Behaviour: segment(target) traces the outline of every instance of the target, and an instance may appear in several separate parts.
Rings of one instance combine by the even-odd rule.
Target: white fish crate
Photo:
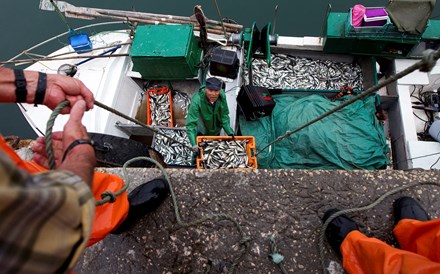
[[[164,134],[171,137],[176,140],[180,142],[180,143],[175,142],[169,138],[167,138],[162,135],[155,133],[153,136],[152,147],[160,153],[164,158],[164,162],[169,165],[174,166],[194,166],[193,161],[193,152],[187,146],[183,146],[181,143],[187,144],[190,148],[189,138],[187,137],[186,128],[168,127],[154,127],[159,130]]]

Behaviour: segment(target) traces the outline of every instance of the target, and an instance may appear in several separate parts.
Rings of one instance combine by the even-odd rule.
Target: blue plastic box
[[[83,53],[89,52],[92,50],[93,46],[87,34],[73,34],[68,37],[69,41],[69,43],[76,52],[80,54]]]

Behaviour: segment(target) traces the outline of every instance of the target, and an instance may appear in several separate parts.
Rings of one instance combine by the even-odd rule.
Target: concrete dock
[[[131,229],[119,235],[110,234],[102,241],[86,249],[75,269],[76,273],[226,273],[231,270],[240,254],[240,248],[248,245],[246,252],[234,269],[234,273],[282,273],[280,266],[288,273],[323,273],[318,244],[322,226],[321,218],[326,210],[331,208],[348,209],[369,205],[387,192],[416,183],[425,184],[410,187],[391,195],[370,210],[350,214],[366,235],[378,238],[390,244],[396,244],[391,232],[393,227],[392,202],[400,196],[410,196],[417,199],[433,218],[440,217],[440,172],[419,170],[405,171],[385,170],[381,171],[275,170],[221,170],[167,169],[183,222],[188,223],[205,216],[222,213],[232,218],[238,225],[229,220],[217,219],[190,227],[182,226],[177,223],[171,195],[155,212],[146,215]],[[137,186],[161,175],[159,169],[129,168],[130,183],[129,192]],[[324,265],[333,273],[343,273],[340,260],[324,241]],[[270,257],[272,245],[284,258],[278,266]],[[122,175],[122,169],[100,169],[109,173]],[[239,232],[238,227],[242,230],[243,236]],[[269,242],[270,237],[276,241]]]

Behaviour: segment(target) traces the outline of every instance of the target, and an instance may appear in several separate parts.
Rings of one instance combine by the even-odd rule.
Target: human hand
[[[195,156],[199,156],[200,155],[200,151],[198,146],[196,145],[194,146],[192,146],[192,150]]]
[[[66,149],[77,140],[83,139],[88,140],[89,138],[86,129],[81,122],[86,106],[84,101],[80,99],[72,108],[69,120],[64,127],[64,132],[54,132],[52,135],[54,156],[56,169],[64,169],[73,172],[84,179],[90,185],[93,178],[93,172],[96,162],[95,152],[92,146],[83,144],[75,146],[66,152]],[[46,146],[43,138],[39,137],[32,148],[34,152],[33,158],[35,162],[48,168],[48,157],[46,153]],[[62,162],[64,153],[66,157]]]
[[[71,107],[81,100],[84,100],[86,104],[86,110],[93,109],[94,99],[93,94],[80,80],[70,77],[64,75],[54,74],[47,74],[47,85],[46,92],[43,104],[52,109],[54,109],[61,101],[68,100],[71,104],[63,109],[61,113],[64,114],[71,112]]]

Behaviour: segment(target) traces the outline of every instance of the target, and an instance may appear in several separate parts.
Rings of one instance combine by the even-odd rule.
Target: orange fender
[[[127,191],[125,191],[117,197],[114,203],[106,203],[95,208],[95,215],[92,228],[92,232],[87,246],[90,246],[104,238],[109,233],[123,222],[127,216],[129,207]],[[92,191],[96,200],[98,201],[102,199],[100,195],[106,191],[118,192],[124,185],[124,181],[119,176],[99,172],[95,172],[94,177]]]
[[[125,220],[128,213],[129,206],[127,192],[124,192],[117,197],[114,203],[106,203],[96,207],[91,234],[87,246],[90,246],[101,240],[110,232]],[[123,179],[116,175],[109,174],[98,172],[94,172],[94,177],[92,185],[92,191],[94,196],[97,201],[101,200],[101,194],[106,191],[110,191],[115,192],[121,189],[124,185]],[[7,143],[0,135],[0,150],[6,153],[13,162],[20,168],[32,174],[49,170],[33,161],[26,161],[20,158],[11,147]]]

